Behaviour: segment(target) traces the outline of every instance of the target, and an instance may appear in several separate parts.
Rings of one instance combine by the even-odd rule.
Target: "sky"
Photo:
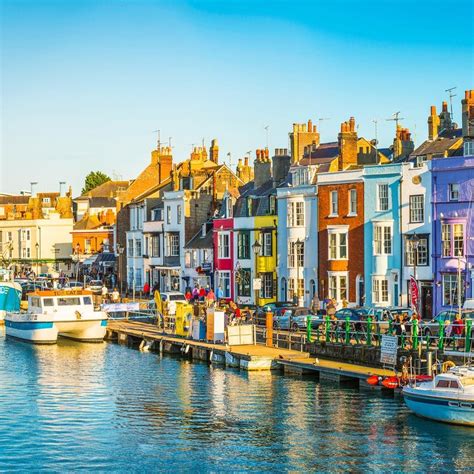
[[[453,107],[455,120],[460,123],[460,102],[466,89],[474,89],[474,1],[416,0],[337,0],[285,1],[255,0],[159,1],[133,0],[57,1],[0,0],[1,140],[0,192],[16,193],[30,188],[30,181],[38,182],[37,191],[59,191],[59,181],[66,181],[78,196],[88,171],[100,170],[117,179],[133,179],[148,163],[160,129],[162,142],[172,141],[174,161],[186,160],[193,145],[209,144],[212,138],[218,139],[222,161],[230,151],[233,165],[250,150],[267,146],[267,137],[270,149],[288,146],[288,134],[294,122],[305,122],[310,118],[320,126],[321,141],[336,141],[340,123],[354,115],[360,136],[374,139],[376,119],[380,146],[390,146],[394,135],[394,122],[386,120],[399,110],[403,125],[411,129],[417,144],[426,139],[429,107],[449,98],[445,90],[456,86]]]

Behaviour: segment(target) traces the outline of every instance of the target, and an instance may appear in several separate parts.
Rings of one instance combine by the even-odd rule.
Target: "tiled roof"
[[[269,215],[269,196],[277,193],[273,183],[273,179],[271,179],[266,181],[263,185],[256,189],[253,188],[253,181],[247,184],[246,186],[252,184],[241,195],[237,201],[234,208],[234,217],[248,217],[248,198],[252,198],[252,216],[260,216]]]
[[[119,191],[127,189],[129,185],[129,181],[115,181],[111,180],[102,184],[91,190],[87,193],[74,199],[77,200],[82,200],[87,199],[92,197],[94,198],[101,197],[106,198],[115,197]]]
[[[410,158],[422,155],[433,154],[437,154],[444,153],[459,141],[459,138],[438,138],[432,141],[428,140],[424,142],[416,149],[410,154]]]
[[[0,195],[0,204],[28,204],[29,200],[29,196],[27,195]]]
[[[103,197],[93,197],[89,199],[89,207],[96,208],[102,207],[105,208],[105,207],[110,208],[115,208],[116,206],[116,202],[115,198]]]
[[[339,149],[338,142],[330,142],[321,144],[316,148],[310,150],[309,154],[304,156],[299,162],[299,164],[304,165],[314,165],[325,162],[334,160],[339,154]]]
[[[203,238],[201,229],[196,235],[192,237],[184,247],[190,249],[206,249],[213,248],[213,232],[211,228]]]
[[[101,223],[96,215],[92,215],[90,216],[86,214],[80,221],[75,224],[73,230],[93,230],[98,228],[102,226],[102,223]]]

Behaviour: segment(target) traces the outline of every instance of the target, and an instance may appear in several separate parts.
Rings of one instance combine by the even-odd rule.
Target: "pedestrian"
[[[326,310],[328,315],[330,316],[335,315],[336,311],[336,309],[335,300],[330,298],[326,306]]]
[[[102,303],[106,303],[107,301],[108,293],[108,289],[104,282],[101,290],[102,302]]]
[[[206,291],[204,287],[201,287],[199,290],[199,300],[204,303],[206,295]]]
[[[192,298],[192,293],[189,288],[188,288],[185,294],[185,297],[188,303],[190,303],[193,297]]]
[[[222,288],[219,286],[217,289],[215,294],[216,294],[217,303],[218,303],[222,300],[224,295],[223,292]]]
[[[119,303],[120,297],[120,293],[119,293],[117,288],[114,288],[114,289],[111,295],[112,301],[112,303]]]
[[[148,282],[149,281],[145,282],[143,289],[143,292],[146,297],[148,297],[150,292],[150,286]]]
[[[347,308],[349,303],[348,300],[344,297],[342,300],[342,306],[343,308]]]
[[[452,332],[454,339],[454,348],[456,348],[459,344],[458,340],[459,341],[462,337],[464,330],[464,323],[459,312],[456,315],[455,319],[452,324]]]
[[[199,297],[199,290],[198,285],[195,285],[195,286],[192,291],[192,295],[193,299],[195,302],[198,301]]]
[[[317,295],[318,294],[315,294],[312,300],[311,305],[311,309],[314,314],[318,314],[317,313],[320,309],[320,301]]]
[[[208,307],[212,306],[214,305],[216,300],[216,296],[212,288],[211,288],[207,294],[206,297],[206,302]]]

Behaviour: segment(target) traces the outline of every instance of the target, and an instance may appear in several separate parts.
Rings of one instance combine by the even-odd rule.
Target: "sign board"
[[[127,303],[107,304],[103,304],[102,306],[102,310],[109,313],[110,312],[129,312],[138,311],[139,309],[139,305],[138,301],[133,303]]]
[[[261,290],[262,285],[262,281],[261,278],[254,278],[253,281],[253,290]]]
[[[395,366],[397,359],[398,341],[398,337],[396,336],[382,335],[380,362],[385,365]]]
[[[413,309],[418,312],[419,294],[419,290],[417,282],[412,276],[410,279],[410,290],[411,304]]]
[[[210,262],[203,262],[201,266],[201,267],[204,272],[208,272],[212,271],[212,263]]]

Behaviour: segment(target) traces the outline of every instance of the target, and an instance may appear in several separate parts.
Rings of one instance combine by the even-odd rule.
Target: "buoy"
[[[373,385],[374,386],[379,385],[380,380],[379,376],[375,375],[371,375],[373,376],[368,377],[366,381],[369,385]]]
[[[382,381],[382,385],[386,388],[390,389],[394,389],[398,387],[399,385],[399,381],[397,377],[393,376],[392,377],[388,377],[386,378]]]

